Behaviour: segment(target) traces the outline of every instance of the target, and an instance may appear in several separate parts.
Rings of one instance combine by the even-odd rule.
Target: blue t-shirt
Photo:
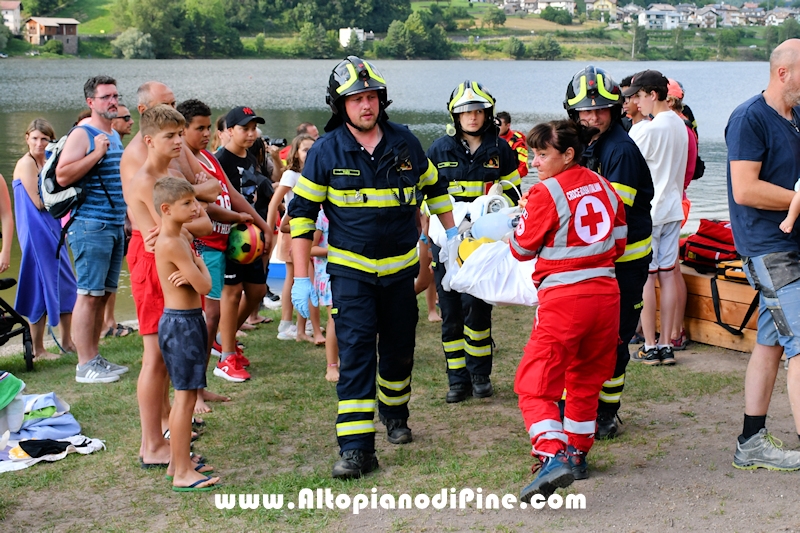
[[[104,132],[107,136],[110,144],[96,172],[84,178],[81,184],[86,193],[85,202],[74,212],[74,218],[82,220],[100,222],[113,225],[124,226],[127,207],[123,195],[120,174],[120,162],[124,147],[118,133],[113,130],[110,134],[88,125],[82,125],[92,138]]]
[[[800,250],[800,232],[796,229],[790,234],[783,233],[779,227],[788,211],[773,211],[744,206],[735,203],[731,186],[730,161],[758,161],[762,163],[759,179],[793,191],[800,174],[800,130],[766,103],[761,93],[737,107],[730,117],[725,132],[728,154],[727,177],[729,208],[736,249],[741,255],[749,257],[772,253]],[[800,106],[793,109],[796,123],[800,115]]]

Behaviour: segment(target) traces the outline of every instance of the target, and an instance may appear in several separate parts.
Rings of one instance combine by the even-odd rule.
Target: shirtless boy
[[[196,200],[193,187],[186,180],[172,177],[164,177],[157,181],[152,191],[153,207],[157,208],[161,217],[161,229],[155,245],[155,253],[158,276],[162,286],[165,308],[158,324],[158,343],[175,392],[175,398],[169,421],[171,437],[173,491],[180,492],[210,491],[220,478],[203,475],[214,470],[208,465],[192,463],[190,455],[193,410],[199,391],[205,387],[206,348],[208,343],[206,327],[201,306],[200,294],[207,294],[211,289],[211,278],[202,258],[194,252],[184,230],[184,225],[204,216],[204,211]]]
[[[142,428],[142,446],[140,453],[142,467],[164,466],[169,461],[169,446],[163,435],[162,419],[168,416],[168,403],[163,400],[168,387],[167,373],[158,344],[158,321],[163,312],[164,300],[157,273],[152,244],[143,240],[142,233],[155,234],[161,220],[153,204],[153,188],[157,179],[170,175],[169,163],[180,155],[182,148],[183,117],[169,105],[159,105],[145,111],[140,122],[141,133],[148,150],[147,158],[141,169],[132,177],[122,177],[123,191],[134,228],[127,257],[131,275],[131,290],[136,306],[144,346],[142,367],[137,384],[137,392]],[[196,235],[210,234],[211,223],[204,211],[186,227]]]

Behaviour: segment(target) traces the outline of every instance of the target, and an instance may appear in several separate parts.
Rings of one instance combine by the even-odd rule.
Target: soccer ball
[[[239,223],[232,225],[228,239],[227,257],[233,261],[242,264],[251,264],[262,256],[265,248],[265,238],[262,230],[253,224],[249,223]]]

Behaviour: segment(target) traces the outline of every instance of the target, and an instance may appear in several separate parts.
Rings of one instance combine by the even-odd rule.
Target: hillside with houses
[[[208,57],[328,58],[356,52],[369,57],[444,59],[448,58],[583,59],[766,60],[771,49],[786,38],[799,37],[798,8],[746,2],[741,5],[728,4],[662,3],[618,5],[618,0],[345,0],[261,0],[247,3],[234,0],[206,0],[201,4],[193,0],[0,0],[3,24],[0,28],[0,52],[23,55],[143,58]]]

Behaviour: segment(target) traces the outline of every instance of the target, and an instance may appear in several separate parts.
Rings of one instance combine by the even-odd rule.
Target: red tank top
[[[206,172],[218,180],[221,187],[221,191],[216,200],[215,204],[231,211],[231,203],[224,172],[216,158],[208,150],[202,150],[198,157],[198,161]],[[212,219],[213,231],[211,235],[204,237],[198,239],[201,243],[213,249],[224,252],[227,248],[228,235],[230,232],[231,224],[219,222]]]

